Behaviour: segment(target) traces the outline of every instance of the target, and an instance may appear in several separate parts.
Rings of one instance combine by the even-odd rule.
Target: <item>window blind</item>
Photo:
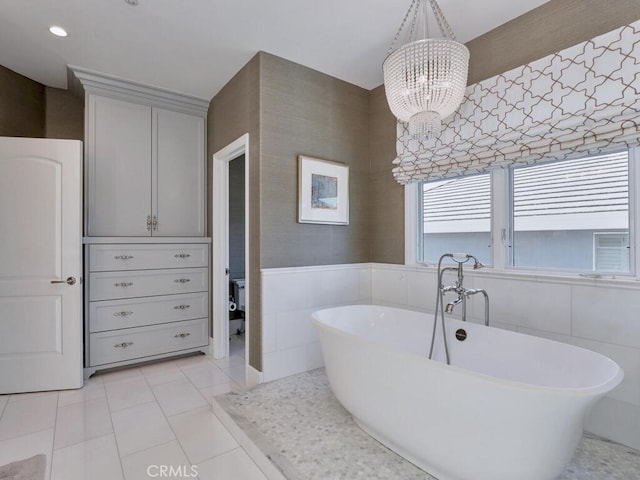
[[[460,108],[444,125],[439,139],[423,140],[412,138],[407,123],[397,122],[397,157],[394,161],[393,175],[401,185],[418,181],[444,179],[467,174],[482,173],[494,168],[504,168],[518,164],[534,164],[541,160],[561,160],[608,153],[640,144],[640,72],[638,62],[640,55],[640,20],[633,23],[525,65],[467,87],[465,98]]]

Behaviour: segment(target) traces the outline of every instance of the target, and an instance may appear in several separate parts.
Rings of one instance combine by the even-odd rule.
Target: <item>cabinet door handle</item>
[[[130,255],[118,255],[113,257],[115,258],[113,259],[120,260],[124,260],[133,259],[134,257]]]
[[[124,317],[129,316],[133,314],[133,312],[129,311],[119,311],[121,312],[117,312],[113,313],[113,316],[120,317]]]
[[[182,333],[174,335],[174,338],[185,338],[191,335],[190,333]]]
[[[123,343],[116,344],[115,343],[114,348],[126,348],[134,344],[134,342],[121,342]]]
[[[150,214],[147,218],[146,223],[147,231],[151,231],[152,229],[152,218]]]
[[[189,306],[191,305],[182,304],[184,305],[178,305],[174,307],[174,309],[179,310],[185,310],[191,307]]]
[[[115,287],[128,287],[133,285],[133,283],[131,282],[119,282],[114,284]]]
[[[174,280],[175,283],[187,283],[191,281],[191,279],[187,278],[182,278]]]
[[[180,259],[185,259],[190,257],[191,255],[189,254],[182,253],[178,254],[175,254],[174,257]]]
[[[158,221],[156,216],[153,216],[151,221],[152,229],[153,231],[157,231],[158,227]]]

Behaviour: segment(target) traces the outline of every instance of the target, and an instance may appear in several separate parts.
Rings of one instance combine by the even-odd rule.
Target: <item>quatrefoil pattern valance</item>
[[[394,161],[393,176],[401,184],[424,180],[432,180],[485,172],[493,168],[502,168],[517,164],[531,164],[543,160],[565,159],[620,150],[640,144],[640,20],[588,41],[467,87],[465,99],[457,112],[446,123],[439,138],[428,140],[412,139],[407,123],[397,122],[397,157]]]

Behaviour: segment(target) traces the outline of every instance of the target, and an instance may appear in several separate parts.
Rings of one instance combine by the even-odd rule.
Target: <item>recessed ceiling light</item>
[[[67,31],[63,28],[59,26],[54,25],[49,28],[50,32],[54,35],[61,37],[65,37],[68,35]]]

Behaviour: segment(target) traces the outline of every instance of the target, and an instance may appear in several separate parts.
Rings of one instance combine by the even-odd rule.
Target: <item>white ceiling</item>
[[[0,64],[45,85],[66,89],[67,63],[207,99],[211,99],[232,76],[260,49],[368,89],[382,84],[381,65],[411,0],[141,0],[135,8],[120,0],[0,0]],[[440,4],[459,41],[466,42],[542,4],[547,0],[439,0]],[[70,34],[65,38],[54,37],[47,30],[53,24],[63,26]]]

